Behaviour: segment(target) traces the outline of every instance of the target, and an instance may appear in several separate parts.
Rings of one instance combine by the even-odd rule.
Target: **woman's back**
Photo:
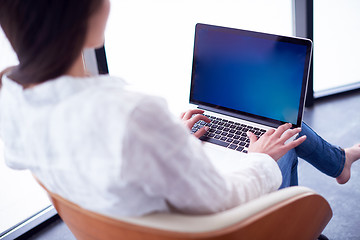
[[[129,183],[124,180],[122,174],[122,166],[130,153],[124,148],[124,141],[134,144],[142,144],[140,139],[136,142],[127,135],[131,132],[131,125],[123,124],[137,119],[130,119],[134,110],[145,99],[161,106],[161,100],[126,90],[123,80],[107,77],[81,78],[63,77],[26,90],[13,81],[5,77],[1,91],[0,109],[2,118],[1,124],[2,136],[6,140],[6,160],[8,165],[14,168],[29,169],[36,175],[51,189],[65,197],[85,207],[96,211],[112,213],[126,216],[128,210],[132,214],[165,208],[162,201],[155,201],[142,209],[135,203],[136,209],[132,209],[126,199],[120,196],[133,195],[131,202],[142,199],[143,191],[136,186],[124,187]],[[114,213],[114,209],[118,209],[118,213]],[[116,186],[115,182],[122,183]]]

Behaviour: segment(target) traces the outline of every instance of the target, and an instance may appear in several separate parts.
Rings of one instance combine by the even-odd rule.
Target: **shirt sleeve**
[[[281,183],[281,173],[275,161],[266,154],[249,154],[244,161],[234,161],[233,171],[222,172],[211,163],[210,158],[204,150],[201,141],[192,136],[189,130],[176,118],[171,115],[164,101],[156,98],[147,97],[141,101],[131,114],[127,127],[127,132],[124,137],[122,154],[124,160],[121,175],[126,181],[141,186],[149,197],[163,198],[173,208],[181,212],[196,214],[204,214],[222,211],[244,203],[269,192],[277,190]],[[234,152],[234,158],[238,157],[240,153]]]

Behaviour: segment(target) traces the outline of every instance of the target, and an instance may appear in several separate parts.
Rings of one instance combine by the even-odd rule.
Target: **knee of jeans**
[[[303,127],[301,132],[299,133],[298,138],[305,135],[307,136],[307,139],[301,144],[295,148],[295,150],[298,156],[302,158],[304,158],[312,154],[315,150],[319,148],[319,143],[323,142],[322,141],[322,138],[319,136],[307,126],[305,127]]]

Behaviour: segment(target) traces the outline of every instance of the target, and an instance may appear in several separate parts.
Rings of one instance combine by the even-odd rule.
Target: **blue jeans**
[[[278,160],[278,164],[282,173],[283,179],[282,185],[279,187],[281,188],[298,185],[298,176],[297,172],[298,158],[299,157],[303,159],[325,174],[332,177],[338,177],[341,173],[344,167],[345,161],[345,153],[343,149],[337,146],[332,145],[324,140],[318,135],[306,124],[302,122],[302,131],[300,132],[298,138],[306,134],[307,138],[304,142],[294,149],[291,150],[280,159]]]

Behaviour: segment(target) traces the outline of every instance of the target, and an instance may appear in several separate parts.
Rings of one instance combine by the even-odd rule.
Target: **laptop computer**
[[[270,128],[276,128],[281,125],[288,122],[292,124],[293,128],[301,127],[312,49],[312,42],[307,39],[283,36],[203,24],[196,24],[193,58],[192,75],[190,93],[190,104],[205,111],[204,115],[210,118],[211,124],[200,121],[192,128],[193,133],[205,125],[210,127],[209,131],[199,139],[209,144],[220,146],[224,149],[246,153],[250,142],[246,135],[246,131],[251,131],[260,137]]]

